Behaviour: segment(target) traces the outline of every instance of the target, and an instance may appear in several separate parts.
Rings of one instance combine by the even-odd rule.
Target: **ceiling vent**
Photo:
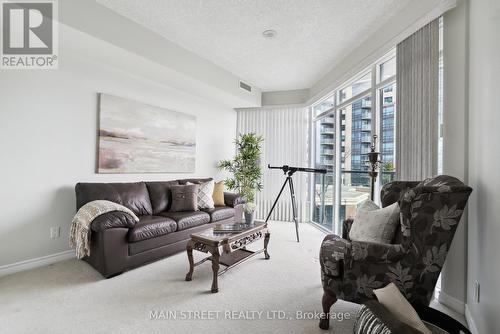
[[[240,88],[245,90],[249,92],[253,91],[252,90],[252,87],[249,85],[241,81],[239,83]]]

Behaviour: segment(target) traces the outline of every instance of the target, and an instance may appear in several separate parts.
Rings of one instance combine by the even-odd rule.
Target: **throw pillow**
[[[353,223],[349,233],[349,237],[352,241],[356,241],[380,243],[389,243],[393,240],[396,229],[399,225],[399,204],[395,203],[384,208],[380,208],[373,202],[369,200],[365,200],[357,209],[357,212]]]
[[[364,303],[358,311],[355,318],[354,330],[353,334],[421,334],[421,332],[401,321],[379,302],[374,300],[371,300]]]
[[[383,305],[396,317],[401,321],[425,334],[432,334],[422,321],[415,310],[402,294],[394,283],[389,283],[386,287],[379,289],[374,289],[373,291],[379,302]]]
[[[219,181],[214,184],[213,198],[215,207],[216,206],[225,206],[224,193],[224,185],[225,187],[224,181]]]
[[[191,184],[193,185],[175,185],[171,186],[172,198],[172,203],[170,211],[174,212],[185,211],[198,211],[198,203],[197,199],[198,195],[198,185]]]
[[[198,192],[197,196],[198,206],[199,209],[213,209],[214,207],[214,201],[212,195],[213,195],[214,187],[214,181],[212,180],[210,181],[198,184]],[[193,185],[193,183],[189,182],[185,183],[188,185]]]

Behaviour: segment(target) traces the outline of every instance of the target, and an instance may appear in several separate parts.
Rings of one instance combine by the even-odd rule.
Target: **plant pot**
[[[244,213],[245,219],[246,224],[249,225],[253,225],[254,223],[255,211],[251,213],[246,213],[246,212]]]

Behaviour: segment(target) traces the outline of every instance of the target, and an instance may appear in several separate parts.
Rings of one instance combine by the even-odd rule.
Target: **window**
[[[379,80],[381,82],[385,80],[389,79],[394,76],[395,76],[396,72],[396,58],[395,56],[379,65],[379,71],[380,75]]]
[[[371,87],[371,72],[366,74],[338,92],[338,102],[339,104],[359,94],[367,89]]]
[[[313,176],[311,197],[312,209],[311,220],[329,230],[339,233],[344,219],[355,215],[358,204],[369,198],[371,182],[367,157],[376,136],[376,148],[381,154],[380,158],[382,162],[377,188],[394,178],[395,154],[396,72],[395,49],[379,61],[355,76],[316,104],[311,107],[313,126],[314,131],[313,136],[314,148],[313,153],[315,168],[327,168],[327,174]]]

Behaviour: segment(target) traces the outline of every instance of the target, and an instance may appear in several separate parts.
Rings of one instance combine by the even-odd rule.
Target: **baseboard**
[[[0,267],[0,277],[16,273],[22,271],[31,269],[55,263],[61,261],[73,258],[75,257],[75,250],[68,250],[62,252],[49,255],[41,257],[18,262],[1,266]]]
[[[452,310],[458,313],[463,315],[465,312],[465,303],[445,293],[441,290],[437,296],[437,300],[442,304],[446,306]]]
[[[465,316],[469,329],[470,330],[472,334],[479,334],[479,331],[476,325],[469,308],[467,304],[465,304]]]

